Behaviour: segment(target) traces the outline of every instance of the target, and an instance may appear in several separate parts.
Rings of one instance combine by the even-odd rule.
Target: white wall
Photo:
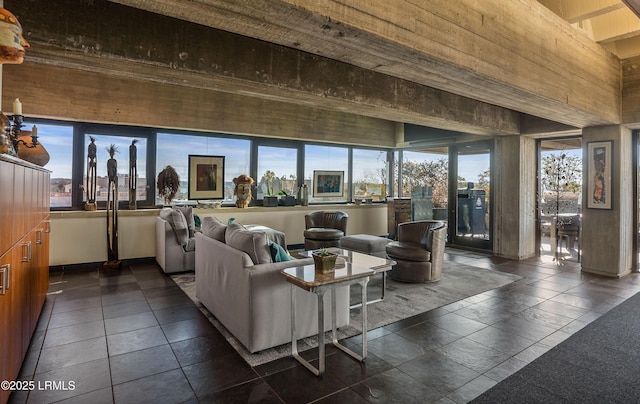
[[[207,216],[215,216],[225,223],[233,216],[238,224],[259,224],[283,231],[286,235],[287,244],[304,244],[304,215],[309,212],[320,210],[340,210],[349,214],[347,234],[356,234],[360,233],[376,235],[387,235],[387,208],[385,204],[349,205],[277,207],[272,208],[254,207],[244,209],[234,208],[204,209],[195,209],[194,213],[203,218]],[[64,212],[51,212],[50,266],[56,266],[107,261],[106,211],[100,210],[91,212],[80,211]],[[119,210],[118,231],[119,259],[125,259],[155,257],[155,219],[159,212],[158,208],[131,211],[127,210]]]

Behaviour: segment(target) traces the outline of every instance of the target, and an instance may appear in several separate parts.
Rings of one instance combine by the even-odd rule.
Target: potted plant
[[[263,198],[263,206],[268,207],[274,207],[278,206],[278,197],[273,194],[273,181],[276,175],[273,171],[267,170],[263,176],[263,180],[266,185],[267,190],[267,194]]]
[[[329,273],[334,272],[336,264],[337,254],[333,253],[326,249],[322,249],[311,253],[314,260],[314,264],[316,272],[325,273]]]
[[[166,205],[171,205],[172,200],[174,199],[179,189],[180,183],[179,176],[174,168],[170,165],[168,165],[158,174],[157,181],[157,185],[158,195],[164,199]]]

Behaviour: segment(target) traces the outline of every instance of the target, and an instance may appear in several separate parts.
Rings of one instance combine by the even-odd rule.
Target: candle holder
[[[10,126],[5,129],[7,136],[11,142],[13,149],[15,155],[17,156],[20,147],[25,147],[30,149],[39,146],[37,130],[33,130],[31,136],[31,143],[19,138],[20,134],[22,130],[24,120],[24,116],[20,114],[15,114],[8,117],[9,119]]]

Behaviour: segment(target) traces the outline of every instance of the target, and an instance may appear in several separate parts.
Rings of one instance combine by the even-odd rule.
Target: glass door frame
[[[449,245],[472,250],[478,250],[484,252],[493,252],[493,228],[495,199],[494,194],[495,185],[494,175],[490,175],[489,206],[488,210],[489,216],[488,230],[489,239],[480,239],[468,238],[457,236],[458,200],[458,154],[463,151],[484,150],[488,150],[490,163],[489,169],[492,174],[494,171],[495,163],[494,159],[495,153],[495,144],[493,139],[449,145],[449,176],[448,197],[449,201],[448,210],[448,237]]]

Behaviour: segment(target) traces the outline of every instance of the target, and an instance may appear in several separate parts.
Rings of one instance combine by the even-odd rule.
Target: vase
[[[336,264],[337,254],[331,253],[324,255],[321,253],[313,253],[312,255],[314,260],[314,264],[316,272],[325,273],[329,273],[334,272]]]
[[[268,207],[277,207],[278,205],[278,197],[274,196],[265,196],[263,199],[263,206]]]
[[[295,206],[296,202],[296,198],[292,196],[281,196],[280,201],[281,205],[284,206]]]

